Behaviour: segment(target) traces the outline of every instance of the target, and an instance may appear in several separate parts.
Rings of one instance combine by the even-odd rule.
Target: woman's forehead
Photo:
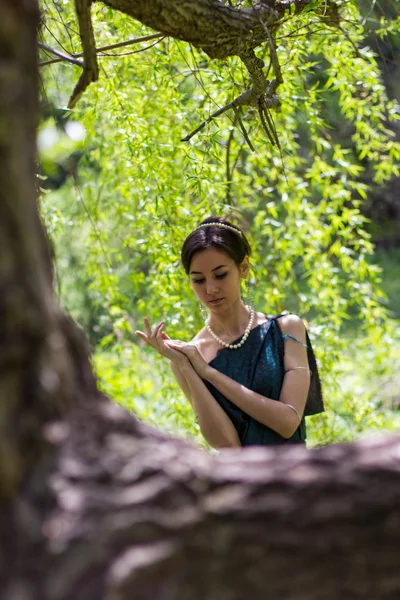
[[[190,272],[195,271],[203,272],[207,271],[211,271],[219,266],[231,266],[234,262],[231,257],[230,257],[224,252],[215,248],[208,248],[198,252],[193,256],[190,267]]]

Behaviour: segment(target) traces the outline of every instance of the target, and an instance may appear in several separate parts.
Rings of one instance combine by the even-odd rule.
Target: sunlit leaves
[[[77,122],[86,130],[78,172],[69,174],[62,188],[46,194],[41,203],[56,246],[57,270],[63,304],[83,323],[100,349],[96,363],[107,391],[117,399],[131,398],[128,404],[139,411],[144,419],[197,431],[186,404],[159,363],[137,347],[132,333],[147,315],[152,320],[166,319],[168,333],[189,340],[203,321],[178,259],[183,239],[201,219],[210,214],[231,214],[244,228],[253,245],[254,304],[270,314],[286,309],[299,313],[308,322],[335,410],[316,425],[320,441],[329,429],[344,437],[353,399],[341,400],[335,381],[340,376],[338,358],[345,350],[347,323],[360,322],[377,348],[376,356],[388,346],[382,297],[377,286],[380,273],[370,265],[372,246],[359,205],[368,197],[369,186],[387,181],[399,169],[400,148],[391,131],[400,114],[397,102],[388,100],[374,54],[367,45],[356,1],[341,5],[342,29],[323,25],[311,11],[284,23],[278,34],[278,53],[285,81],[279,89],[282,107],[272,114],[282,149],[271,146],[260,126],[257,111],[244,112],[241,118],[257,152],[251,152],[231,112],[213,120],[187,144],[180,139],[249,86],[249,77],[238,58],[218,63],[184,43],[165,38],[146,51],[132,54],[147,44],[111,50],[99,56],[100,81],[90,86],[73,112],[61,111],[61,122]],[[55,37],[67,52],[81,50],[72,5],[43,2],[43,36],[48,44],[57,45]],[[146,35],[150,30],[97,2],[92,9],[97,47]],[[64,107],[79,75],[79,67],[59,63],[42,69],[44,97],[53,111]],[[384,21],[379,25],[386,34],[392,33],[399,23]],[[268,62],[268,47],[256,50]],[[366,414],[359,407],[360,423]],[[52,160],[59,160],[54,146]]]

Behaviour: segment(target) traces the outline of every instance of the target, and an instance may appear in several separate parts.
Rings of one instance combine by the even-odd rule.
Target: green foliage
[[[168,433],[179,435],[205,447],[207,445],[200,433],[198,424],[194,421],[192,411],[190,406],[181,393],[178,386],[163,366],[158,358],[139,349],[137,345],[127,342],[122,342],[113,345],[108,351],[99,349],[95,356],[94,366],[100,377],[101,386],[104,392],[133,412],[141,420]]]
[[[386,251],[380,250],[375,252],[373,259],[375,263],[379,265],[382,269],[382,286],[387,295],[386,305],[390,315],[394,318],[399,319],[400,317],[400,279],[399,275],[400,259],[400,248],[395,248],[390,251]]]
[[[282,150],[270,145],[254,110],[242,116],[256,151],[250,152],[232,113],[211,122],[187,144],[181,138],[249,85],[248,76],[238,58],[218,63],[184,43],[165,38],[140,54],[130,54],[137,46],[111,51],[100,57],[100,81],[89,88],[73,113],[63,110],[79,74],[79,68],[62,62],[42,69],[47,118],[42,131],[58,125],[58,140],[42,149],[42,167],[51,183],[52,163],[64,163],[67,151],[82,152],[78,173],[67,173],[65,184],[42,195],[42,210],[56,250],[58,278],[63,305],[83,324],[97,348],[96,364],[107,393],[140,413],[144,420],[200,438],[188,408],[157,360],[137,348],[132,336],[146,314],[152,321],[165,318],[170,335],[189,340],[202,323],[178,258],[183,239],[201,219],[210,214],[229,214],[244,227],[253,245],[253,295],[256,308],[271,313],[287,309],[298,313],[307,321],[329,391],[329,415],[314,421],[309,431],[313,443],[348,438],[354,397],[341,393],[334,385],[346,346],[346,321],[359,322],[363,343],[376,349],[371,366],[391,353],[393,331],[389,333],[377,267],[371,260],[373,249],[360,208],[369,191],[365,173],[372,172],[372,185],[381,184],[397,173],[400,148],[392,133],[392,123],[399,118],[399,106],[387,98],[373,52],[367,47],[357,2],[347,2],[341,6],[342,28],[327,26],[312,12],[287,20],[279,31],[277,48],[285,83],[278,89],[283,108],[273,115]],[[145,27],[98,3],[92,10],[97,47],[149,33]],[[81,50],[72,6],[43,2],[44,38],[52,46],[56,37],[69,53]],[[362,432],[366,412],[373,418],[375,406],[366,386],[361,399],[359,426],[355,418],[352,432]],[[70,144],[68,123],[78,122],[86,132],[85,138]],[[380,28],[387,36],[397,22],[382,21]],[[268,62],[268,47],[256,51]]]
[[[324,387],[326,402],[328,410],[321,416],[309,417],[308,422],[308,446],[328,444],[327,443],[352,441],[363,435],[381,430],[392,431],[400,429],[400,376],[400,348],[398,342],[400,332],[393,331],[385,335],[384,344],[379,331],[377,335],[378,343],[369,337],[355,337],[353,330],[344,336],[346,346],[330,370],[325,374]]]

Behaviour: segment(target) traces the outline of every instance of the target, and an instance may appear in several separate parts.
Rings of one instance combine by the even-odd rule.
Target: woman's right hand
[[[144,322],[146,333],[137,330],[135,333],[150,346],[156,350],[160,355],[164,356],[180,367],[185,366],[189,363],[189,359],[181,352],[168,346],[165,341],[170,339],[168,335],[163,330],[165,322],[163,321],[157,324],[151,328],[148,317],[144,317]]]

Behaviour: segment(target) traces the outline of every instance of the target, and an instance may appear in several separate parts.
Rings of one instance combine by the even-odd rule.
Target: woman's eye
[[[200,284],[205,282],[205,278],[200,278],[198,279],[192,279],[192,283],[195,284]],[[216,279],[220,280],[226,277],[228,273],[229,272],[224,272],[226,273],[223,273],[216,275],[215,276]]]

